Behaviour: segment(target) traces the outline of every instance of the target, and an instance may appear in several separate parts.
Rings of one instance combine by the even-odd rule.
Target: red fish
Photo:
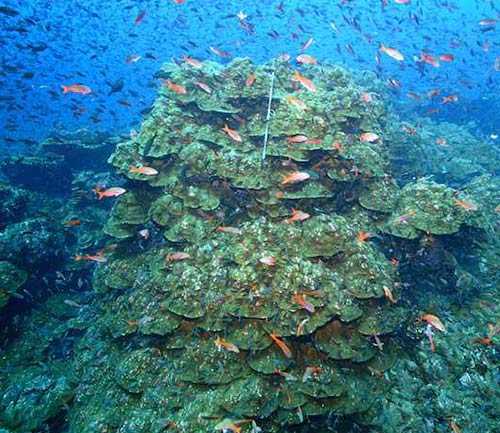
[[[270,338],[275,342],[282,351],[287,358],[292,358],[293,354],[289,347],[288,347],[274,332],[270,334]]]
[[[421,53],[421,56],[420,61],[423,62],[427,63],[435,67],[440,67],[440,63],[439,62],[433,55]]]
[[[299,295],[294,295],[292,298],[292,303],[298,303],[302,308],[311,313],[314,313],[315,309],[316,308],[303,297]]]
[[[100,200],[106,197],[116,197],[121,195],[125,193],[126,189],[119,187],[111,187],[104,191],[102,191],[97,188],[92,189],[93,192],[98,195],[98,200]]]
[[[453,62],[454,58],[454,55],[452,54],[444,54],[439,57],[440,59],[441,60],[445,62]]]
[[[441,102],[444,103],[453,102],[457,102],[458,100],[458,96],[456,95],[450,95],[442,98]]]
[[[304,64],[313,64],[313,65],[317,64],[317,62],[316,58],[306,54],[301,54],[296,58],[297,62]]]
[[[296,97],[289,95],[287,95],[285,99],[286,99],[287,102],[292,104],[293,105],[297,108],[304,111],[305,109],[306,111],[307,107],[305,103]]]
[[[303,87],[312,92],[316,92],[316,87],[312,81],[303,76],[297,71],[296,70],[292,77],[293,82],[294,81],[298,81]]]
[[[224,124],[222,130],[226,132],[233,140],[238,142],[242,142],[242,138],[241,137],[237,131],[230,128],[229,128],[227,124]]]
[[[291,224],[292,222],[296,222],[305,220],[309,218],[310,218],[310,214],[304,212],[296,209],[292,209],[292,213],[290,217],[285,220],[286,224]]]
[[[194,67],[199,69],[203,67],[203,63],[200,61],[190,57],[186,57],[186,56],[182,58],[181,61],[189,64]]]
[[[209,94],[213,93],[212,92],[211,88],[206,84],[202,82],[197,82],[199,81],[193,83],[204,91]]]
[[[179,261],[188,259],[191,257],[188,253],[182,252],[174,252],[176,253],[171,253],[167,254],[165,258],[167,262],[172,261]]]
[[[454,202],[454,205],[462,208],[467,211],[474,211],[478,210],[478,207],[474,204],[467,201],[462,201],[458,200]]]
[[[239,353],[239,348],[232,343],[228,342],[217,337],[214,341],[214,343],[219,349],[224,349],[230,351],[230,352]]]
[[[157,175],[158,171],[152,167],[142,166],[141,167],[131,166],[129,170],[130,173],[140,174],[147,175]]]
[[[161,79],[162,83],[171,90],[179,94],[186,94],[188,93],[186,89],[183,87],[179,85],[172,83],[169,79],[165,80]]]
[[[291,173],[288,175],[282,175],[282,180],[281,184],[284,185],[288,185],[298,183],[306,180],[310,178],[310,177],[309,173],[296,171],[296,172]]]
[[[423,321],[427,323],[437,329],[444,332],[445,330],[445,326],[437,316],[429,313],[424,315],[419,318],[419,321]]]
[[[404,56],[397,50],[396,49],[387,47],[383,44],[381,44],[380,50],[388,55],[398,61],[402,61],[404,60]]]
[[[248,86],[252,86],[255,81],[256,77],[255,74],[250,74],[252,75],[249,75],[245,82],[245,86],[250,87]]]
[[[380,138],[379,135],[371,132],[364,132],[366,133],[362,133],[360,137],[360,141],[364,142],[368,142],[371,143],[376,141]]]
[[[96,255],[81,255],[77,254],[75,257],[75,261],[82,261],[80,260],[89,261],[94,261],[100,263],[106,262],[108,258]]]
[[[92,89],[84,85],[76,84],[74,85],[67,86],[63,85],[61,86],[63,90],[63,94],[70,93],[68,92],[79,94],[88,94],[92,93]]]

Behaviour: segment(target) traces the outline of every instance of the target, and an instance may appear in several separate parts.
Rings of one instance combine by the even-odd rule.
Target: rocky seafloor
[[[299,77],[286,60],[259,66],[239,58],[226,67],[206,61],[200,69],[166,64],[158,75],[160,93],[139,132],[126,139],[87,132],[62,133],[40,144],[35,153],[14,157],[2,164],[0,254],[1,357],[0,362],[0,426],[3,432],[274,432],[494,432],[500,419],[499,318],[499,207],[498,148],[461,126],[424,119],[399,119],[376,78],[354,76],[338,67],[303,67]]]

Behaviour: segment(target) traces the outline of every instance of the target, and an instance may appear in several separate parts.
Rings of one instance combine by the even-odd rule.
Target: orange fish
[[[204,91],[209,94],[213,93],[212,92],[211,88],[206,84],[205,83],[196,81],[196,82],[193,83]]]
[[[454,58],[454,55],[452,54],[444,54],[439,57],[440,59],[441,60],[445,62],[453,62]]]
[[[247,422],[247,420],[239,420],[235,421],[227,418],[225,419],[224,419],[220,422],[214,427],[214,430],[218,431],[222,431],[224,433],[229,433],[227,432],[236,433],[241,433],[242,429],[242,427],[237,425],[243,422]]]
[[[360,243],[361,243],[367,240],[372,236],[370,233],[362,231],[359,231],[357,235],[357,242]]]
[[[188,253],[182,252],[177,252],[173,253],[170,253],[165,256],[167,262],[172,261],[180,261],[188,259],[191,257]]]
[[[285,99],[286,99],[287,102],[292,104],[293,105],[297,108],[301,110],[306,110],[307,108],[306,104],[296,97],[289,95],[287,95]]]
[[[458,425],[455,420],[451,419],[450,422],[450,427],[452,428],[453,432],[454,433],[462,433],[462,431],[460,427]]]
[[[97,256],[99,256],[103,255],[108,252],[116,250],[116,249],[118,246],[118,244],[110,244],[101,250],[96,253]]]
[[[92,93],[92,89],[84,85],[75,84],[75,85],[66,86],[64,85],[61,86],[63,90],[63,94],[65,94],[69,92],[79,94],[88,94]]]
[[[302,64],[317,64],[317,60],[313,57],[309,55],[305,54],[301,54],[296,58],[297,62],[298,62]]]
[[[287,175],[281,175],[282,179],[281,185],[288,185],[298,183],[306,180],[310,178],[310,177],[309,173],[296,171],[291,173]]]
[[[281,340],[274,332],[270,334],[270,338],[275,342],[282,351],[287,358],[292,358],[293,354],[289,347],[285,344],[283,340]]]
[[[427,323],[439,330],[445,332],[445,327],[444,325],[438,317],[432,314],[426,314],[422,316],[421,316],[419,320]]]
[[[456,95],[450,95],[442,98],[441,102],[444,103],[453,102],[457,102],[458,100],[458,96]]]
[[[217,232],[220,232],[234,234],[238,235],[242,234],[242,231],[239,229],[235,227],[223,226],[218,226],[216,229]]]
[[[397,50],[392,48],[389,48],[382,44],[381,45],[380,50],[388,55],[398,61],[402,61],[404,60],[404,56]]]
[[[241,137],[237,131],[229,128],[226,123],[224,125],[222,129],[222,130],[226,132],[233,140],[238,142],[242,142],[242,138]]]
[[[448,146],[446,138],[438,137],[436,139],[436,144],[442,146],[442,147],[446,147]]]
[[[303,297],[299,295],[294,295],[292,298],[292,303],[298,303],[302,308],[311,313],[314,313],[315,309],[316,308]]]
[[[71,220],[67,220],[64,222],[66,226],[70,227],[77,226],[82,224],[82,221],[78,219],[69,219]]]
[[[288,137],[286,141],[289,143],[303,143],[307,141],[308,140],[307,136],[300,134],[299,134],[289,137]]]
[[[341,143],[337,141],[336,141],[332,143],[333,148],[342,155],[343,153],[343,148]]]
[[[362,92],[361,96],[362,100],[366,103],[371,103],[373,99],[372,98],[371,94],[366,92]]]
[[[143,166],[139,167],[135,166],[130,166],[129,172],[131,173],[147,175],[150,176],[159,174],[157,170],[151,167]]]
[[[493,344],[493,340],[490,338],[484,338],[480,337],[472,340],[473,345],[474,344],[489,345]]]
[[[292,209],[292,213],[290,217],[285,220],[286,224],[290,224],[297,221],[302,221],[309,218],[310,216],[311,215],[300,210]]]
[[[88,261],[92,261],[100,263],[106,262],[108,258],[97,255],[82,255],[76,254],[75,257],[75,261],[82,261],[80,260]]]
[[[298,81],[303,87],[312,92],[316,92],[316,87],[312,81],[303,76],[297,71],[293,74],[292,79],[294,81]]]
[[[390,302],[394,304],[398,302],[397,301],[393,295],[391,290],[386,286],[384,285],[383,287],[384,293],[386,297]]]
[[[170,80],[166,79],[168,80],[161,79],[162,83],[171,90],[179,94],[186,94],[188,93],[186,89],[183,87],[179,85],[172,83]]]
[[[376,134],[371,132],[364,132],[366,133],[362,133],[360,137],[360,141],[364,142],[368,142],[371,143],[376,141],[380,139],[379,135]]]
[[[256,77],[255,74],[250,74],[252,75],[249,75],[245,82],[245,86],[250,87],[248,86],[252,86],[255,81]]]
[[[221,339],[218,337],[214,340],[214,344],[220,349],[225,349],[231,352],[238,353],[240,352],[238,348],[238,347],[231,343]]]
[[[199,69],[203,67],[203,63],[200,61],[193,58],[184,56],[181,60],[181,61],[189,64],[194,67]]]
[[[420,61],[423,62],[427,63],[435,67],[440,67],[440,62],[432,55],[421,53],[421,56]]]
[[[100,200],[106,197],[116,197],[121,195],[125,193],[126,189],[119,187],[111,187],[104,191],[102,191],[97,188],[92,189],[93,192],[98,195],[98,200]]]
[[[274,266],[276,265],[276,261],[275,257],[271,256],[266,256],[259,258],[259,262],[264,264],[268,266]]]
[[[477,206],[467,201],[460,201],[458,200],[454,202],[454,205],[457,206],[462,207],[464,210],[469,211],[475,211],[478,209]]]

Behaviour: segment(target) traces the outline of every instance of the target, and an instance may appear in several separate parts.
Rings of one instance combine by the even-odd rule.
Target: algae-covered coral
[[[417,344],[424,336],[414,323],[420,313],[405,290],[412,283],[412,272],[432,269],[439,280],[445,274],[459,295],[474,286],[470,263],[446,242],[449,236],[486,238],[496,229],[488,217],[496,211],[481,202],[495,199],[495,192],[481,177],[459,191],[425,177],[401,186],[394,178],[393,153],[387,152],[386,137],[393,139],[382,99],[361,97],[364,92],[343,69],[332,67],[305,67],[300,82],[289,63],[279,59],[258,67],[247,59],[237,59],[226,67],[206,61],[201,69],[165,65],[160,74],[160,94],[137,136],[118,143],[109,161],[126,181],[102,228],[115,243],[86,258],[99,262],[92,275],[92,297],[66,300],[54,296],[45,307],[56,315],[51,335],[38,349],[27,343],[30,353],[48,353],[55,362],[43,370],[41,386],[25,376],[26,387],[36,389],[25,398],[10,384],[5,384],[0,421],[12,430],[33,429],[63,413],[69,431],[157,432],[176,429],[186,432],[241,431],[248,432],[311,429],[344,419],[396,433],[394,407],[382,412],[386,395],[406,404],[411,400],[401,380],[394,391],[391,371],[408,374],[397,360],[405,356],[402,343]],[[88,239],[79,236],[77,245],[86,251],[103,241],[103,234],[91,230]],[[72,182],[86,187],[100,176],[82,171]],[[493,275],[494,249],[486,246],[491,255],[480,274],[487,279]],[[38,411],[30,399],[49,390]],[[33,415],[28,425],[19,410],[25,404]],[[417,420],[403,420],[408,428],[419,428]],[[45,309],[37,313],[39,323],[46,319]],[[421,356],[422,363],[430,369],[426,356]],[[64,372],[58,364],[69,363]],[[66,351],[55,350],[58,342]]]

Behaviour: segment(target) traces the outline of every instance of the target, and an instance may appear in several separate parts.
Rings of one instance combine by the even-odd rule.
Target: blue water
[[[422,113],[431,107],[433,116],[460,122],[474,120],[483,124],[488,133],[497,133],[500,128],[493,114],[499,110],[498,102],[500,71],[495,71],[495,60],[500,54],[500,39],[496,25],[479,25],[480,20],[500,18],[499,2],[478,0],[444,1],[413,0],[406,4],[398,4],[393,0],[353,1],[205,1],[187,0],[182,5],[171,0],[153,1],[33,1],[6,1],[1,4],[17,12],[0,13],[0,40],[2,46],[0,68],[0,146],[4,150],[42,139],[58,129],[74,130],[84,128],[103,130],[111,134],[126,134],[139,126],[141,118],[154,99],[159,81],[154,77],[162,63],[180,59],[185,55],[201,60],[230,61],[214,54],[210,46],[228,52],[235,57],[250,57],[259,64],[286,52],[294,58],[310,38],[314,40],[306,52],[322,63],[345,65],[356,72],[367,70],[375,72],[383,81],[394,80],[401,84],[400,90],[387,85],[400,99],[401,103]],[[442,62],[439,68],[418,61],[422,51],[436,55],[453,54],[453,62]],[[84,84],[92,89],[92,95],[62,94],[61,85]],[[399,50],[406,58],[400,63],[379,51],[380,44]],[[440,104],[440,98],[447,95],[458,95],[457,103]],[[442,89],[441,95],[432,101],[424,96],[431,89]],[[123,81],[122,90],[111,93],[111,85]],[[406,96],[409,91],[423,96],[419,101]],[[141,10],[147,13],[136,26],[134,21]],[[141,56],[140,60],[130,64],[125,60],[130,56]],[[241,10],[247,17],[240,21],[237,15]]]

